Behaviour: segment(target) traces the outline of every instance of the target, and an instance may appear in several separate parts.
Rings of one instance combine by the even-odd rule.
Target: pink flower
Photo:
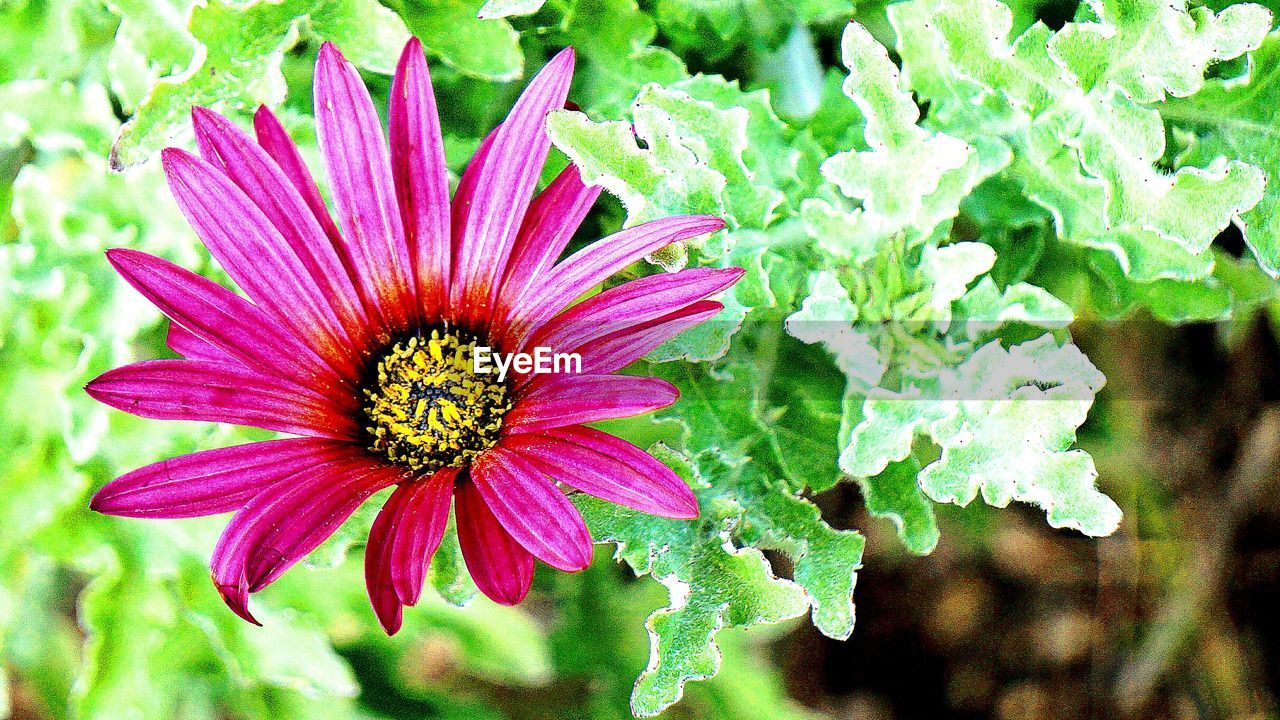
[[[193,110],[200,158],[173,147],[164,151],[163,166],[177,202],[207,247],[248,298],[156,257],[121,248],[107,253],[116,270],[170,319],[169,346],[186,359],[144,361],[106,372],[85,387],[101,403],[144,417],[244,424],[298,436],[196,453],[155,463],[112,481],[94,495],[92,509],[121,517],[172,518],[235,512],[213,553],[212,578],[231,609],[252,623],[247,594],[263,589],[324,540],[371,494],[396,486],[372,527],[366,552],[366,584],[378,618],[389,634],[400,628],[403,606],[415,605],[453,505],[465,563],[480,590],[498,603],[518,604],[529,589],[535,558],[566,572],[581,570],[592,558],[591,535],[558,483],[640,511],[673,518],[696,518],[697,500],[678,476],[637,447],[585,424],[648,412],[673,403],[678,390],[661,379],[613,374],[665,340],[715,314],[722,305],[705,299],[736,282],[738,269],[695,269],[637,279],[570,306],[574,300],[631,263],[675,241],[719,230],[723,221],[709,216],[671,217],[626,229],[556,262],[599,193],[571,166],[533,197],[549,147],[543,119],[565,103],[575,55],[562,51],[534,78],[505,121],[481,144],[451,200],[435,101],[421,45],[412,39],[403,52],[391,91],[388,150],[374,106],[354,67],[329,43],[320,51],[315,80],[315,120],[339,222],[334,222],[295,146],[266,107],[255,114],[256,141],[211,110]],[[516,373],[505,380],[475,371],[469,352],[479,344],[507,353],[541,347],[580,354],[580,374]]]

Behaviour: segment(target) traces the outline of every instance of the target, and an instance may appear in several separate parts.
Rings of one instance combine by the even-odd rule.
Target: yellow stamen
[[[472,368],[472,354],[477,341],[472,337],[447,327],[433,329],[429,337],[416,335],[389,348],[379,361],[365,392],[364,414],[368,422],[369,449],[415,471],[433,471],[443,467],[463,467],[479,453],[495,444],[502,426],[502,418],[511,406],[505,384],[497,383],[495,375],[476,375]]]

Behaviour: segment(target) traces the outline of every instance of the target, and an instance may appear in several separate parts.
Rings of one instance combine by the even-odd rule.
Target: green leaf
[[[575,75],[575,97],[583,98],[582,103],[607,118],[618,118],[624,114],[641,87],[649,83],[668,84],[686,78],[688,74],[683,61],[668,49],[652,45],[657,31],[653,19],[641,10],[634,0],[576,0],[564,20],[564,36],[583,61],[583,66]]]
[[[195,56],[197,41],[186,28],[186,21],[194,4],[189,0],[118,0],[107,4],[111,11],[121,18],[109,59],[113,87],[126,111],[133,111],[151,88],[161,77],[181,74]]]
[[[632,711],[639,716],[653,716],[680,699],[685,681],[711,678],[719,668],[719,654],[713,638],[724,627],[774,623],[800,615],[808,608],[803,589],[774,575],[758,549],[726,547],[716,532],[701,540],[689,527],[676,527],[676,522],[659,520],[581,495],[574,497],[597,540],[618,542],[617,555],[639,574],[650,574],[667,586],[671,596],[671,607],[655,612],[648,621],[652,652],[649,666],[638,680],[632,698]]]
[[[877,349],[873,346],[869,335],[854,328],[860,310],[851,300],[848,292],[832,272],[823,270],[813,276],[809,296],[804,300],[800,310],[787,318],[786,327],[789,334],[806,343],[819,343],[832,354],[839,368],[847,378],[851,387],[864,389],[877,386],[884,374],[886,367]]]
[[[756,511],[768,522],[757,519],[754,524],[760,533],[759,546],[783,551],[794,560],[793,580],[807,592],[813,625],[826,636],[838,639],[848,639],[854,628],[855,617],[852,599],[857,571],[861,566],[865,538],[856,532],[835,530],[822,520],[819,509],[807,500],[785,492],[775,490],[765,494]]]
[[[932,236],[958,213],[960,203],[973,187],[1009,162],[1008,150],[1002,142],[978,139],[971,145],[951,136],[919,127],[920,113],[884,48],[860,25],[851,22],[845,29],[842,44],[843,62],[851,70],[843,85],[845,95],[857,106],[864,120],[863,139],[869,149],[839,152],[822,163],[821,175],[840,191],[803,200],[801,214],[807,229],[822,249],[836,256],[860,262],[871,258],[893,237],[906,232],[908,245],[914,245]],[[846,198],[856,201],[856,207],[849,208]]]
[[[793,580],[805,590],[815,627],[830,637],[845,639],[851,634],[854,623],[852,596],[856,571],[861,565],[863,538],[855,532],[835,531],[823,521],[816,506],[792,493],[787,480],[794,482],[800,478],[768,478],[757,465],[770,466],[778,460],[772,457],[738,456],[715,449],[707,449],[688,460],[695,484],[722,491],[733,489],[735,504],[741,507],[741,514],[731,531],[744,544],[785,552],[794,562]],[[669,457],[670,464],[679,464],[683,458]]]
[[[766,0],[657,0],[655,14],[665,33],[678,50],[703,54],[713,61],[727,56],[740,46],[774,48],[783,43],[790,30],[797,25],[813,24],[849,19],[854,13],[854,3],[849,0],[802,0],[798,2],[779,3]]]
[[[840,457],[841,468],[850,475],[856,477],[873,477],[884,473],[891,463],[902,463],[910,457],[916,435],[926,432],[931,423],[948,415],[951,409],[936,401],[931,401],[920,389],[912,387],[900,393],[878,388],[867,392],[861,411],[862,420],[852,429],[849,444]]]
[[[1049,335],[1006,349],[997,342],[985,345],[955,370],[943,372],[933,397],[919,392],[906,394],[878,393],[869,397],[842,464],[852,475],[867,476],[880,474],[889,463],[908,459],[916,435],[926,435],[943,450],[940,459],[925,466],[919,477],[920,488],[934,501],[968,505],[980,492],[987,503],[1002,508],[1014,499],[1044,507],[1051,526],[1072,528],[1093,536],[1113,533],[1121,518],[1118,506],[1095,488],[1097,472],[1089,455],[1073,448],[1076,428],[1082,423],[1104,378],[1073,345],[1060,345]]]
[[[1138,103],[1159,102],[1168,94],[1178,97],[1193,95],[1202,87],[1207,66],[1217,61],[1235,58],[1258,47],[1271,24],[1271,13],[1261,5],[1249,4],[1234,5],[1217,14],[1205,7],[1187,8],[1181,5],[1158,2],[1119,2],[1115,0],[1090,0],[1088,7],[1102,22],[1068,23],[1051,41],[1050,50],[1078,80],[1086,92],[1108,84]]]
[[[1241,226],[1250,249],[1260,265],[1273,277],[1280,276],[1280,181],[1280,110],[1272,100],[1280,89],[1280,33],[1272,33],[1249,60],[1250,75],[1242,80],[1213,79],[1208,82],[1205,88],[1192,97],[1170,100],[1161,107],[1161,115],[1177,129],[1185,130],[1186,147],[1178,154],[1177,163],[1181,166],[1205,165],[1222,156],[1243,160],[1263,169],[1269,178],[1264,195],[1256,206],[1243,214]]]
[[[618,556],[638,574],[651,574],[671,591],[671,606],[652,615],[649,625],[653,638],[649,668],[637,684],[632,702],[637,714],[651,715],[679,699],[685,681],[710,677],[719,667],[715,636],[722,628],[773,623],[809,612],[816,627],[829,636],[843,638],[851,633],[854,617],[851,597],[864,539],[853,531],[836,531],[823,521],[816,507],[800,496],[809,480],[828,488],[836,470],[833,449],[840,421],[837,405],[817,385],[805,368],[773,363],[795,354],[775,328],[765,333],[756,327],[734,336],[729,355],[715,362],[715,370],[679,363],[655,365],[652,370],[682,388],[682,400],[659,417],[659,422],[677,421],[682,431],[677,451],[658,445],[650,450],[696,488],[702,516],[691,523],[650,517],[575,495],[595,538],[619,543]],[[792,559],[792,580],[777,578],[759,549],[777,550]],[[802,387],[809,393],[809,402],[791,403]],[[798,456],[816,452],[814,462]]]
[[[996,133],[1013,151],[1013,161],[1003,173],[1051,213],[1059,238],[1112,254],[1121,265],[1120,282],[1144,285],[1170,278],[1203,280],[1212,266],[1202,259],[1216,233],[1230,221],[1259,202],[1265,177],[1260,169],[1238,159],[1213,158],[1200,166],[1185,165],[1172,174],[1157,166],[1165,152],[1165,132],[1158,109],[1150,104],[1168,93],[1185,93],[1200,88],[1207,62],[1236,56],[1257,44],[1269,23],[1269,14],[1249,5],[1220,15],[1147,0],[1122,7],[1101,1],[1090,6],[1097,18],[1068,24],[1057,34],[1038,24],[1011,39],[1012,12],[995,0],[916,0],[890,7],[907,84],[931,104],[931,125],[972,143]],[[1136,289],[1121,292],[1147,298],[1147,290]],[[1188,50],[1179,43],[1194,41]]]
[[[901,540],[910,552],[920,555],[927,555],[935,549],[940,538],[933,503],[921,490],[918,477],[922,466],[912,458],[891,463],[876,475],[857,478],[868,511],[874,516],[889,519],[895,527]]]
[[[845,152],[837,154],[823,164],[822,171],[845,195],[862,201],[866,222],[900,228],[920,213],[924,197],[936,191],[943,173],[964,167],[971,150],[964,142],[946,135],[930,133],[918,127],[919,112],[910,95],[899,87],[898,69],[889,59],[887,51],[860,25],[850,22],[844,33],[842,43],[843,61],[850,71],[844,86],[845,93],[857,104],[865,119],[864,136],[871,149],[863,152]]]
[[[279,4],[262,1],[244,4],[213,0],[207,5],[192,7],[187,28],[193,47],[191,61],[180,72],[163,75],[150,89],[113,144],[110,159],[112,169],[119,171],[145,161],[187,123],[191,106],[219,105],[230,108],[248,108],[260,104],[278,105],[284,98],[285,87],[281,67],[283,55],[297,41],[299,22],[310,17],[312,30],[322,39],[331,39],[340,44],[350,61],[374,71],[389,72],[409,32],[396,15],[373,0],[285,0]],[[173,33],[166,21],[167,14],[161,7],[149,8],[151,19],[130,21],[145,23],[136,33]],[[175,57],[178,49],[167,50]]]
[[[923,249],[919,270],[926,284],[931,287],[930,301],[933,316],[943,330],[950,321],[952,304],[966,294],[968,286],[993,267],[996,258],[995,253],[989,246],[979,243],[962,242],[940,247],[929,245]]]
[[[478,18],[483,20],[528,15],[534,14],[545,4],[546,0],[487,0],[477,13]]]
[[[960,298],[954,307],[956,316],[962,321],[968,340],[978,342],[992,339],[1004,328],[1014,322],[1052,330],[1064,329],[1074,320],[1074,314],[1068,305],[1042,288],[1026,283],[1019,283],[1006,286],[1003,291],[998,289],[995,282],[989,276],[984,278]]]
[[[403,47],[409,38],[409,32],[405,24],[397,14],[375,0],[323,0],[309,11],[310,30],[316,35],[338,46],[346,58],[358,66],[373,72],[390,75],[394,72]]]
[[[777,188],[793,180],[799,153],[788,146],[789,129],[772,113],[764,92],[743,93],[736,84],[716,77],[700,76],[665,87],[653,84],[644,87],[631,105],[632,122],[593,122],[580,113],[558,112],[548,117],[548,131],[556,145],[582,169],[585,181],[600,184],[623,201],[629,225],[674,214],[707,213],[723,216],[732,228],[764,228],[774,221],[785,194]],[[718,253],[708,245],[701,253],[713,259]]]
[[[494,81],[510,81],[521,77],[525,57],[519,43],[519,36],[505,19],[480,19],[479,12],[484,0],[394,0],[391,4],[403,19],[411,32],[421,40],[426,50],[463,75]]]
[[[690,151],[694,162],[714,169],[724,180],[723,194],[724,212],[741,227],[765,228],[776,218],[776,212],[784,200],[784,194],[772,181],[773,170],[766,160],[772,159],[771,148],[752,144],[772,140],[775,146],[785,130],[761,95],[740,93],[735,85],[716,78],[698,76],[678,85],[674,91],[651,83],[641,91],[633,105],[636,121],[636,134],[643,138],[656,140],[661,132],[669,130],[683,147]],[[647,126],[648,118],[653,118],[655,125]]]
[[[643,219],[658,215],[659,210],[650,209],[650,197],[665,199],[666,195],[698,193],[707,198],[708,206],[714,202],[711,198],[723,191],[723,178],[707,177],[706,172],[700,176],[693,170],[693,161],[685,157],[684,164],[674,174],[683,176],[683,170],[689,170],[684,186],[688,187],[691,180],[699,186],[697,190],[659,189],[664,171],[658,157],[660,149],[641,149],[635,142],[630,125],[622,121],[593,122],[585,114],[559,110],[550,114],[547,120],[548,133],[559,149],[565,152],[581,170],[584,182],[602,186],[620,199],[629,216]],[[676,203],[683,198],[672,198]]]
[[[943,423],[956,420],[964,401],[992,390],[961,383],[971,363],[984,364],[989,354],[1003,347],[993,338],[1040,338],[1014,348],[1019,352],[1046,343],[1059,347],[1044,331],[1065,328],[1073,316],[1069,308],[1046,290],[1023,282],[1000,288],[988,275],[998,260],[992,246],[974,242],[951,242],[952,222],[963,202],[985,179],[1007,167],[1013,156],[1005,140],[970,133],[970,144],[920,126],[920,112],[908,90],[921,76],[900,77],[886,50],[855,22],[844,30],[843,59],[850,72],[843,89],[864,118],[863,134],[867,149],[839,152],[822,166],[823,175],[857,206],[851,208],[835,192],[804,201],[800,211],[807,231],[837,269],[813,272],[809,296],[787,322],[788,333],[805,342],[823,345],[845,377],[839,468],[859,482],[871,514],[891,520],[910,551],[927,554],[937,545],[939,534],[932,504],[945,496],[932,496],[925,479],[943,477],[953,466],[938,460],[922,468],[913,454],[918,436],[943,435]],[[1103,533],[1115,528],[1101,505],[1078,509],[1070,500],[1086,496],[1083,479],[1070,486],[1049,460],[1027,465],[1026,481],[1059,488],[1059,494],[1048,500],[1022,487],[1012,495],[1040,501],[1050,510],[1050,522]],[[1084,420],[1080,407],[1040,402],[1037,420],[1073,430]],[[939,73],[938,93],[974,92],[970,86]],[[1017,422],[991,432],[994,440],[1016,442]],[[1054,445],[1055,457],[1090,462],[1085,454]],[[935,146],[939,143],[957,148],[951,160]],[[1042,216],[1031,212],[1018,222],[1039,222]],[[989,496],[1003,506],[1010,500],[994,492]],[[958,434],[945,437],[962,445],[967,441]],[[1095,386],[1087,385],[1086,413]],[[1007,187],[1002,183],[987,183],[982,189]],[[1039,441],[1043,455],[1049,453],[1047,441]],[[950,120],[945,104],[939,116]]]
[[[1051,526],[1072,528],[1094,536],[1111,534],[1120,522],[1120,511],[1116,504],[1096,489],[1097,472],[1087,452],[1069,449],[1075,442],[1075,429],[1084,422],[1103,377],[1076,347],[1068,345],[1059,346],[1050,335],[1006,349],[996,342],[986,345],[960,368],[953,393],[981,399],[960,399],[957,413],[934,422],[929,432],[942,450],[941,459],[925,468],[920,477],[921,488],[936,501],[967,505],[980,491],[986,503],[1002,508],[1012,500],[1035,503],[1046,510]]]
[[[259,103],[278,104],[284,97],[284,82],[280,72],[281,55],[296,39],[297,3],[273,4],[262,2],[248,6],[228,5],[216,0],[209,5],[193,8],[188,29],[197,46],[196,57],[205,56],[180,73],[162,77],[140,103],[134,115],[122,128],[112,147],[110,162],[113,169],[119,171],[144,161],[169,141],[171,135],[186,123],[191,106],[222,103],[231,107],[250,107]]]

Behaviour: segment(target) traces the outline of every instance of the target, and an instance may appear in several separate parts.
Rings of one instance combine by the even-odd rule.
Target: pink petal
[[[447,301],[450,272],[450,204],[447,169],[434,92],[421,44],[417,38],[411,38],[403,50],[392,85],[388,119],[392,168],[397,197],[410,254],[416,269],[416,284],[426,317],[433,320],[439,316]]]
[[[348,276],[354,277],[350,258],[344,251],[345,245],[340,232],[331,216],[315,181],[296,146],[276,116],[265,106],[260,106],[254,116],[254,129],[259,144],[274,161],[298,192],[344,263]]]
[[[329,389],[326,395],[341,397],[354,391],[344,383],[298,339],[261,309],[216,283],[167,261],[135,250],[114,249],[107,251],[108,260],[124,279],[173,321],[182,325],[218,351],[220,355],[261,373]]]
[[[108,483],[96,493],[90,503],[90,509],[106,514],[124,517],[178,518],[212,515],[238,510],[255,495],[282,479],[326,459],[349,454],[348,447],[329,441],[306,438],[294,438],[253,443],[199,452],[164,460],[128,473]]]
[[[550,146],[544,123],[548,112],[563,106],[572,76],[574,52],[568,47],[550,61],[529,84],[499,129],[479,169],[475,188],[459,239],[455,242],[450,302],[456,308],[462,308],[464,322],[471,324],[486,323],[492,314],[502,276],[523,217],[532,197]]]
[[[404,605],[415,605],[419,599],[429,562],[441,542],[448,519],[454,481],[458,471],[447,467],[431,476],[401,483],[382,508],[371,529],[366,553],[365,576],[370,598],[384,628],[392,635],[398,628],[399,609]],[[396,628],[391,627],[391,620],[396,620]],[[394,613],[385,612],[394,608]]]
[[[133,364],[107,371],[85,386],[86,392],[95,399],[114,408],[146,418],[230,423],[307,436],[355,441],[361,435],[351,413],[337,411],[323,398],[306,388],[280,379],[267,377],[240,366],[183,360],[153,360]]]
[[[500,123],[482,140],[463,171],[451,202],[451,248],[458,248],[471,210],[479,178],[489,152],[502,126]],[[452,322],[459,322],[462,318],[463,309],[446,304],[445,313],[446,319]],[[451,249],[451,265],[457,252]],[[453,278],[451,269],[450,274],[450,288],[452,288]]]
[[[390,580],[390,555],[393,546],[385,531],[380,530],[376,522],[370,532],[365,551],[365,580],[367,592],[376,617],[387,635],[395,635],[402,626],[404,605],[400,600]],[[385,504],[378,517],[378,521],[388,512]]]
[[[256,496],[232,518],[215,547],[211,567],[215,584],[230,607],[247,620],[256,623],[247,607],[248,594],[260,590],[321,543],[370,495],[402,479],[402,474],[393,468],[376,465],[355,450],[347,455],[315,463],[276,483]]]
[[[677,216],[657,220],[626,229],[586,247],[554,267],[520,302],[505,337],[507,347],[519,346],[529,333],[565,308],[570,303],[591,288],[632,263],[674,242],[721,229],[725,225],[721,219],[709,216]]]
[[[499,446],[484,452],[473,462],[470,472],[471,479],[488,508],[512,537],[536,557],[556,568],[571,572],[583,569],[590,563],[592,552],[591,537],[578,511],[556,485],[531,463]]]
[[[281,495],[288,498],[288,512],[272,518],[272,522],[257,534],[246,565],[246,575],[250,592],[256,592],[267,586],[326,539],[371,495],[404,479],[404,472],[395,467],[373,464],[366,458],[360,457],[328,472],[314,476],[299,493]]]
[[[537,279],[554,265],[600,194],[601,186],[584,186],[576,165],[570,164],[532,201],[514,244],[500,293],[494,322],[496,330],[503,330],[512,307]]]
[[[355,350],[367,343],[369,322],[350,276],[339,254],[294,184],[261,146],[227,119],[207,109],[196,107],[192,112],[197,142],[205,159],[225,172],[263,212],[285,241],[287,250],[294,254],[311,279],[308,289],[314,293],[316,305],[328,305],[339,326],[326,329],[328,335],[342,340],[348,348],[348,359],[353,371],[360,358]]]
[[[626,327],[599,337],[595,337],[576,347],[571,346],[568,352],[576,354],[581,358],[580,365],[572,368],[574,374],[591,375],[607,375],[618,371],[634,362],[675,336],[712,318],[723,309],[723,304],[713,301],[698,301],[662,316]],[[518,392],[527,386],[551,382],[557,376],[552,374],[516,373],[511,384]],[[542,343],[535,340],[528,347],[547,347]],[[616,323],[605,323],[597,327],[614,328]]]
[[[335,206],[348,246],[353,252],[354,272],[366,303],[376,302],[388,327],[394,332],[410,328],[417,319],[416,286],[395,192],[388,150],[379,119],[368,92],[354,67],[345,60],[333,44],[327,42],[322,45],[316,67],[314,85],[317,140],[323,152]]]
[[[534,567],[533,555],[512,538],[495,517],[471,481],[465,481],[458,484],[455,491],[455,511],[460,545],[466,566],[478,589],[493,601],[503,605],[516,605],[525,598],[531,583]]]
[[[194,334],[177,323],[170,322],[166,337],[166,344],[171,350],[187,359],[223,363],[237,364],[238,361]]]
[[[615,372],[634,362],[675,336],[702,323],[718,314],[724,308],[721,303],[713,301],[700,301],[664,316],[611,334],[588,343],[574,350],[582,359],[581,373],[586,374],[607,374]]]
[[[658,516],[682,519],[698,517],[698,505],[694,494],[679,476],[638,447],[607,433],[584,426],[570,426],[533,434],[516,435],[503,440],[503,447],[511,450],[551,477],[584,492],[620,505]]]
[[[206,246],[226,271],[254,302],[291,330],[339,373],[343,373],[350,351],[348,341],[329,332],[342,323],[329,304],[319,299],[310,274],[257,205],[222,172],[205,161],[181,150],[167,147],[162,153],[162,161],[169,185],[181,209]]]
[[[532,336],[526,347],[543,346],[564,351],[578,347],[592,340],[663,316],[723,290],[735,283],[744,274],[740,268],[697,268],[674,273],[664,273],[642,277],[605,290],[574,305],[549,321]]]
[[[517,399],[515,406],[504,418],[503,431],[508,434],[536,432],[563,426],[633,416],[668,406],[678,398],[678,392],[674,386],[660,378],[608,375],[558,375],[539,383],[530,385]]]
[[[451,203],[451,247],[458,247],[471,210],[478,181],[487,157],[502,126],[500,123],[482,140],[463,171]]]

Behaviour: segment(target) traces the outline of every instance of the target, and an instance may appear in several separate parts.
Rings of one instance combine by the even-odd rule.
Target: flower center
[[[496,381],[496,374],[475,374],[472,358],[477,341],[475,337],[447,326],[431,330],[430,335],[418,334],[390,347],[378,362],[375,373],[366,387],[363,412],[368,422],[369,449],[396,463],[418,471],[432,472],[444,467],[462,467],[497,442],[505,413],[511,408],[505,384]]]

